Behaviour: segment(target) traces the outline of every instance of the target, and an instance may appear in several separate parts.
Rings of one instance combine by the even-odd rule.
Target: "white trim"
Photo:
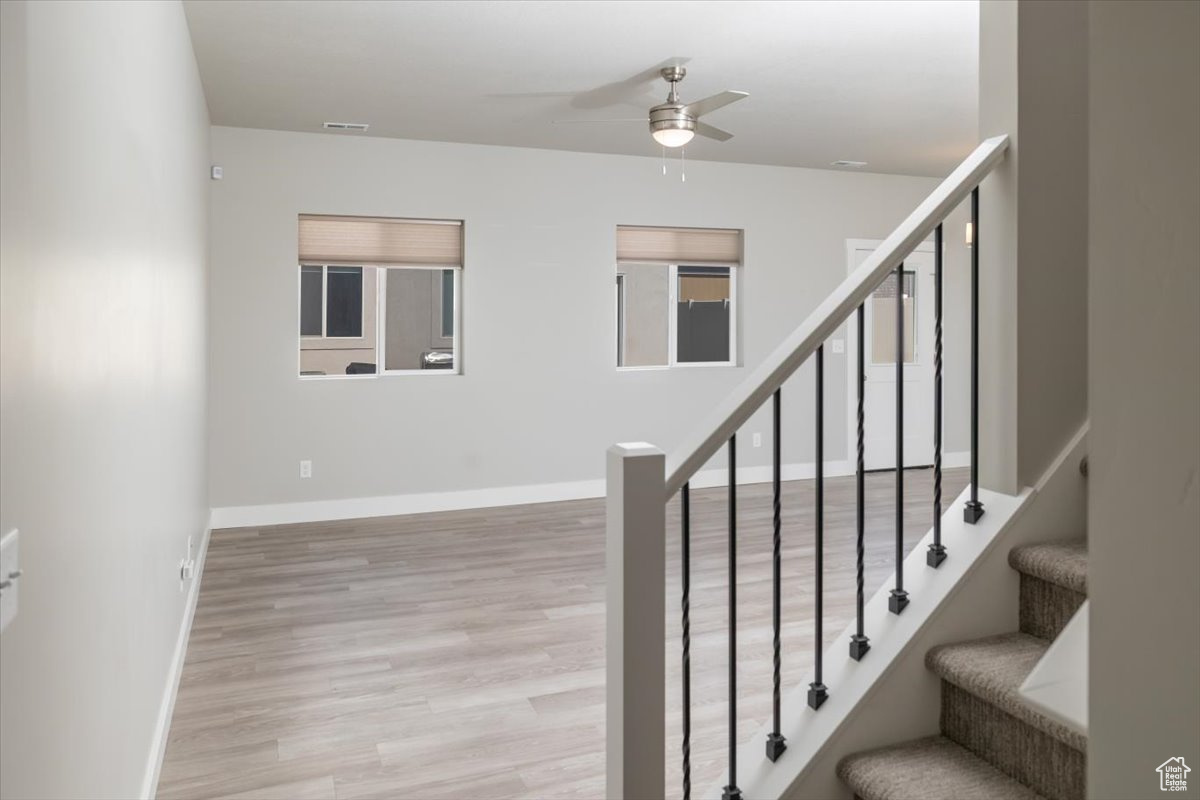
[[[411,494],[213,508],[211,526],[215,529],[289,524],[507,506],[605,497],[606,489],[604,479]],[[737,471],[739,484],[767,483],[772,479],[771,466],[740,467]],[[694,489],[724,485],[727,481],[727,470],[715,469],[699,472],[690,483]],[[815,471],[813,463],[782,464],[781,475],[784,481],[814,478]],[[825,464],[825,477],[853,475],[853,465],[845,461],[830,461]]]
[[[145,800],[155,796],[168,738],[171,722],[198,599],[200,586],[213,524],[213,514],[210,510],[209,523],[204,531],[196,554],[194,571],[178,633],[173,655],[164,688],[157,721],[149,752],[140,795]]]
[[[944,450],[943,455],[942,464],[944,469],[967,467],[970,466],[970,451],[961,451],[945,452]]]

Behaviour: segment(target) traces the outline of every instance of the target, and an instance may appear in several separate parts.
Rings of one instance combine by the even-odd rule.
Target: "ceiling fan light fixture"
[[[684,146],[693,139],[695,134],[694,130],[686,128],[663,128],[651,131],[652,135],[656,142],[665,147],[672,148],[676,148]]]

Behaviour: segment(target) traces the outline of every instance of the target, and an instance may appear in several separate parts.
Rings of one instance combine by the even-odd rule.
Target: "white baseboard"
[[[251,527],[495,507],[603,497],[605,493],[604,479],[442,492],[247,506],[219,507],[212,509],[212,529]],[[738,484],[766,483],[771,480],[770,465],[738,468]],[[727,480],[727,470],[716,469],[699,472],[690,483],[694,489],[724,485]],[[812,463],[783,464],[782,480],[813,479],[815,471]],[[853,474],[853,467],[848,461],[826,462],[825,477],[835,477]]]
[[[966,467],[970,465],[970,451],[959,451],[957,452],[947,452],[943,453],[943,468],[948,469]]]
[[[164,689],[154,735],[152,740],[140,796],[144,800],[151,800],[155,795],[165,752],[170,726],[196,607],[209,541],[213,528],[211,511],[209,523],[202,535],[195,557],[195,565],[169,671]]]

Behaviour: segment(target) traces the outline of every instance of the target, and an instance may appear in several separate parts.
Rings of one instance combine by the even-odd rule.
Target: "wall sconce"
[[[973,226],[971,222],[967,222],[965,230],[965,242],[967,247],[970,248],[973,246]]]

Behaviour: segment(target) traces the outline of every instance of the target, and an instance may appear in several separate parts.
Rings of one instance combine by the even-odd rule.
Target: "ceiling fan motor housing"
[[[683,111],[683,103],[665,103],[651,108],[649,115],[649,129],[652,134],[657,131],[672,130],[683,130],[694,131],[696,126],[696,119]]]

